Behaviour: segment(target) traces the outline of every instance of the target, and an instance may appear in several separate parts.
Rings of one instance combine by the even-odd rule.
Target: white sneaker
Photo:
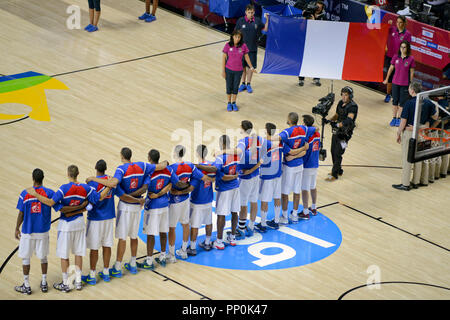
[[[171,254],[167,254],[169,255],[166,255],[166,262],[169,263],[176,263],[176,261],[177,261],[175,256]]]
[[[176,255],[178,255],[181,259],[186,260],[188,257],[187,252],[186,250],[182,250],[182,248],[181,248],[177,250],[176,251]]]
[[[223,242],[218,242],[216,241],[218,240],[214,241],[213,247],[219,250],[223,250],[225,248],[225,244],[224,246]]]
[[[296,214],[290,214],[290,216],[289,216],[292,222],[292,223],[296,224],[294,223],[298,223],[298,215]]]
[[[76,290],[82,290],[82,282],[75,282],[75,285],[74,286]]]
[[[288,218],[281,216],[279,220],[279,224],[281,224],[285,225],[289,224],[289,222]]]

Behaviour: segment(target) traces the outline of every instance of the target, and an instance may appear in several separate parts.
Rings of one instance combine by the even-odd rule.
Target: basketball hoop
[[[442,145],[448,143],[450,140],[450,132],[446,130],[439,128],[421,128],[423,129],[419,129],[418,133],[420,137],[424,140],[426,140],[434,142],[433,144],[440,144]]]

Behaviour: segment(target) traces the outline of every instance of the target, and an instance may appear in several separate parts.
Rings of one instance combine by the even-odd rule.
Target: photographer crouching
[[[325,180],[328,181],[333,181],[343,174],[343,171],[341,165],[342,161],[342,157],[348,145],[348,143],[352,136],[358,111],[358,105],[353,100],[353,89],[348,86],[341,89],[341,101],[339,101],[336,109],[336,113],[329,119],[324,119],[323,122],[331,124],[333,135],[332,134],[331,150],[333,166],[331,172]]]

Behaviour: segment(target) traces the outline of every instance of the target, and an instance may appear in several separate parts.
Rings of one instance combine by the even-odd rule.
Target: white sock
[[[261,225],[265,227],[266,226],[267,226],[266,222],[267,218],[267,211],[261,211]]]
[[[275,217],[274,215],[274,220],[277,224],[279,221],[279,220],[281,208],[280,206],[275,206],[274,209]]]
[[[78,269],[77,271],[76,269],[75,275],[76,273],[76,277],[75,281],[78,283],[82,281],[81,280],[82,271]]]
[[[119,271],[121,270],[122,266],[120,261],[116,261],[115,264],[114,268]]]
[[[175,255],[175,246],[173,246],[169,245],[169,252],[171,255]]]
[[[311,209],[316,209],[316,205],[314,202],[311,206]]]
[[[151,256],[147,256],[146,259],[146,261],[148,265],[152,265],[153,263],[153,257]]]
[[[105,275],[109,275],[109,268],[104,268],[103,271],[104,276]]]
[[[130,262],[130,266],[132,267],[136,267],[136,257],[131,257]]]
[[[68,285],[68,274],[63,272],[62,275],[63,283],[64,285]]]
[[[190,248],[193,250],[197,249],[196,248],[196,241],[190,241]]]
[[[29,280],[29,275],[24,275],[24,283],[26,287],[30,287]]]
[[[161,252],[159,258],[161,259],[165,259],[166,257],[166,252]]]
[[[47,283],[47,274],[42,274],[42,283],[45,284]]]
[[[250,220],[249,221],[248,226],[250,230],[253,230],[254,228],[254,221]]]
[[[303,210],[303,214],[305,215],[309,214],[309,209],[308,208],[304,208]]]
[[[211,237],[210,236],[206,236],[205,240],[205,244],[209,245],[211,240]]]
[[[182,244],[181,250],[182,249],[183,251],[187,251],[186,250],[188,246],[188,242],[183,241]]]
[[[282,210],[282,216],[285,218],[289,217],[288,216],[288,211],[286,210]]]
[[[91,270],[90,272],[90,276],[91,278],[95,278],[96,274],[96,270]]]

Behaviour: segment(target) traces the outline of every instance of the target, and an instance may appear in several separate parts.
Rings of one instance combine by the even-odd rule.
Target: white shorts
[[[129,204],[119,201],[117,209],[116,228],[115,233],[115,237],[119,239],[126,240],[128,236],[132,239],[137,239],[138,235],[139,228],[140,222],[140,216],[141,208],[139,205]]]
[[[202,204],[195,204],[191,203],[190,206],[190,222],[191,228],[200,228],[203,224],[207,225],[211,225],[212,223],[212,203]]]
[[[179,221],[182,224],[189,224],[189,219],[190,203],[189,199],[187,199],[183,201],[178,203],[171,203],[169,207],[169,227],[174,229]]]
[[[45,232],[47,233],[40,234],[43,235],[38,238],[33,237],[28,234],[21,234],[19,245],[18,256],[23,259],[30,259],[35,252],[37,258],[41,260],[47,257],[49,253],[49,232]]]
[[[84,257],[86,249],[86,240],[85,229],[81,230],[73,231],[58,231],[57,239],[56,254],[59,258],[64,259],[69,259],[70,254],[72,253],[77,256],[81,256]]]
[[[168,206],[163,208],[145,210],[144,214],[143,231],[144,234],[149,235],[157,236],[161,233],[169,233],[169,220],[168,216],[169,214],[169,210]]]
[[[93,250],[97,250],[101,247],[112,247],[114,243],[114,219],[110,219],[104,220],[99,221],[93,220],[87,220],[86,237],[86,244],[87,248]]]
[[[240,212],[241,203],[240,198],[240,192],[238,187],[234,189],[225,191],[218,191],[216,195],[216,206],[215,213],[218,215],[222,215],[227,216],[232,212],[236,212],[236,213]]]
[[[308,191],[316,188],[316,184],[318,168],[306,168],[303,170],[302,183],[302,190],[306,190]]]
[[[250,179],[240,179],[240,184],[239,188],[240,192],[240,200],[241,206],[247,206],[249,202],[253,203],[257,203],[258,199],[259,191],[259,186],[260,180],[259,176],[256,176]]]
[[[259,193],[259,197],[260,201],[265,202],[270,202],[274,199],[281,199],[281,175],[280,177],[272,179],[261,179],[260,184]]]
[[[296,194],[300,194],[301,190],[302,180],[303,169],[303,165],[296,167],[289,167],[283,164],[283,168],[281,185],[282,185],[281,193],[287,195],[288,195],[292,192]]]

